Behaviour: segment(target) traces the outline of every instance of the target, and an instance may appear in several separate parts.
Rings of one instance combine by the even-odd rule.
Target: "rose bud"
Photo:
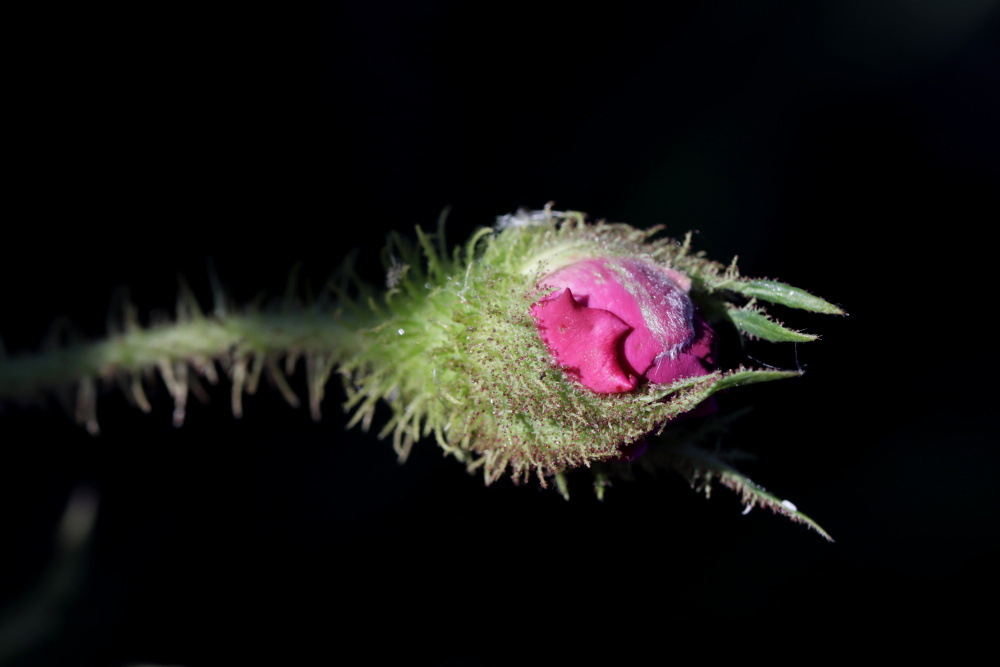
[[[756,304],[767,302],[824,313],[840,313],[835,306],[787,284],[741,277],[735,266],[716,263],[689,249],[691,240],[653,239],[659,229],[641,230],[623,224],[589,223],[582,214],[546,210],[501,217],[496,228],[479,230],[463,248],[449,253],[442,232],[428,235],[418,228],[416,246],[394,234],[385,255],[390,288],[382,298],[360,286],[356,299],[343,296],[350,288],[340,288],[340,325],[346,333],[338,342],[335,365],[326,356],[313,364],[314,368],[334,368],[344,379],[353,424],[370,425],[379,402],[388,403],[390,417],[380,435],[391,435],[396,452],[404,459],[415,442],[428,436],[490,483],[507,474],[518,482],[535,476],[544,485],[554,480],[564,491],[564,472],[602,462],[652,458],[657,436],[680,416],[711,408],[714,394],[725,388],[797,376],[798,371],[717,368],[715,329],[731,325],[745,335],[771,341],[810,341],[816,337],[784,328]]]

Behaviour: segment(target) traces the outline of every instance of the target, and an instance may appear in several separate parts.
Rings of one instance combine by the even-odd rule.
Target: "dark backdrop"
[[[834,544],[763,510],[742,517],[739,499],[720,488],[706,501],[674,474],[617,484],[602,504],[591,497],[585,475],[573,479],[573,499],[504,481],[488,488],[426,442],[400,467],[386,442],[345,427],[334,382],[320,424],[268,392],[248,400],[244,419],[230,417],[224,387],[173,430],[168,399],[161,390],[151,416],[132,410],[115,391],[100,399],[101,437],[91,438],[57,407],[5,406],[0,431],[4,560],[0,592],[15,620],[23,664],[225,663],[269,651],[332,662],[358,655],[461,664],[613,654],[621,661],[681,658],[691,650],[772,654],[807,645],[822,653],[871,636],[894,648],[947,639],[948,621],[976,628],[968,603],[996,594],[998,452],[990,377],[997,364],[990,326],[993,254],[986,233],[998,220],[998,5],[985,1],[883,2],[720,2],[544,11],[534,3],[336,3],[312,13],[164,8],[129,12],[81,9],[11,14],[16,47],[6,88],[7,204],[2,236],[2,333],[8,350],[36,349],[56,316],[66,316],[88,336],[100,336],[112,290],[126,284],[143,310],[171,306],[179,270],[207,301],[206,255],[238,300],[280,290],[295,262],[317,284],[355,247],[364,273],[379,281],[378,251],[387,232],[433,225],[444,206],[455,242],[500,214],[547,203],[641,226],[664,223],[674,235],[697,229],[696,245],[721,262],[738,253],[745,274],[783,279],[844,306],[850,318],[788,315],[787,323],[823,334],[823,341],[798,347],[756,346],[753,353],[769,363],[807,368],[804,378],[735,391],[724,407],[755,406],[724,443],[759,456],[741,466],[755,479],[816,518],[838,540]],[[55,566],[54,529],[73,489],[91,492],[99,507],[94,535],[75,565]],[[50,586],[53,571],[72,573]]]

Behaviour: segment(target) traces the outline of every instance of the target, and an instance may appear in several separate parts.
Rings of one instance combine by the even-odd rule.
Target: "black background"
[[[447,665],[611,654],[622,660],[681,657],[691,651],[830,651],[871,637],[888,647],[914,643],[914,627],[934,627],[920,641],[958,638],[940,630],[954,620],[970,630],[980,618],[970,604],[996,593],[998,451],[991,375],[997,367],[991,324],[993,250],[986,237],[998,218],[1000,53],[996,2],[857,2],[721,2],[545,11],[532,3],[336,3],[312,13],[193,10],[51,10],[9,16],[15,46],[6,84],[6,209],[2,243],[2,332],[8,351],[36,349],[57,316],[66,316],[87,336],[100,336],[112,290],[126,284],[143,311],[172,305],[180,271],[208,303],[205,257],[210,255],[235,299],[249,301],[260,289],[278,294],[295,262],[316,285],[355,247],[364,274],[380,281],[379,250],[387,231],[433,226],[445,205],[453,241],[519,207],[558,206],[640,226],[665,223],[674,236],[697,229],[695,245],[722,262],[738,253],[744,274],[780,278],[844,306],[850,318],[787,314],[784,321],[824,336],[804,346],[753,345],[748,352],[765,363],[807,369],[804,378],[734,391],[722,407],[755,406],[723,443],[758,455],[743,471],[821,522],[836,544],[760,509],[742,517],[739,499],[720,487],[707,502],[674,474],[617,484],[602,504],[591,497],[585,473],[572,480],[573,499],[506,480],[488,488],[426,442],[400,467],[387,443],[345,426],[332,382],[320,424],[267,391],[246,401],[246,417],[235,421],[221,387],[210,405],[192,405],[183,429],[170,427],[170,403],[162,388],[146,416],[111,391],[98,404],[103,434],[93,439],[56,406],[5,406],[0,431],[4,561],[0,601],[32,600],[53,563],[55,529],[72,489],[91,489],[100,503],[95,531],[65,598],[48,606],[39,639],[16,634],[22,664],[222,663],[259,655],[420,659]]]

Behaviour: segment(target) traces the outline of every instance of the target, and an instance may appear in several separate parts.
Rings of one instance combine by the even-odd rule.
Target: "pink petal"
[[[624,343],[624,364],[631,373],[640,376],[647,374],[655,360],[676,355],[694,339],[693,306],[687,293],[691,281],[674,270],[666,270],[642,260],[627,258],[587,259],[567,266],[546,277],[542,282],[547,285],[572,288],[577,299],[592,308],[608,310],[620,318],[633,329],[627,336]]]
[[[577,377],[587,387],[596,393],[619,393],[631,391],[636,388],[636,378],[624,371],[620,362],[620,341],[632,328],[619,317],[605,309],[589,307],[577,303],[570,289],[566,288],[560,292],[543,299],[532,306],[531,312],[536,319],[542,336],[560,364]]]
[[[679,379],[704,375],[715,369],[715,333],[700,315],[696,314],[693,319],[695,338],[690,345],[672,356],[665,354],[655,360],[646,373],[646,378],[652,383],[669,383]]]

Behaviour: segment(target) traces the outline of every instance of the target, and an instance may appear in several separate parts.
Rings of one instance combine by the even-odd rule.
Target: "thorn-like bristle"
[[[231,380],[232,384],[231,395],[232,411],[234,418],[240,418],[243,416],[242,403],[242,398],[247,376],[247,361],[245,357],[240,357],[234,360]]]
[[[99,432],[99,428],[96,415],[96,387],[93,378],[84,378],[79,384],[77,391],[77,398],[75,414],[76,421],[80,424],[85,426],[86,430],[92,435],[96,436]]]
[[[265,366],[267,370],[269,378],[274,382],[282,396],[291,407],[296,408],[300,407],[300,401],[288,383],[277,362],[273,358],[269,357],[265,361]]]

